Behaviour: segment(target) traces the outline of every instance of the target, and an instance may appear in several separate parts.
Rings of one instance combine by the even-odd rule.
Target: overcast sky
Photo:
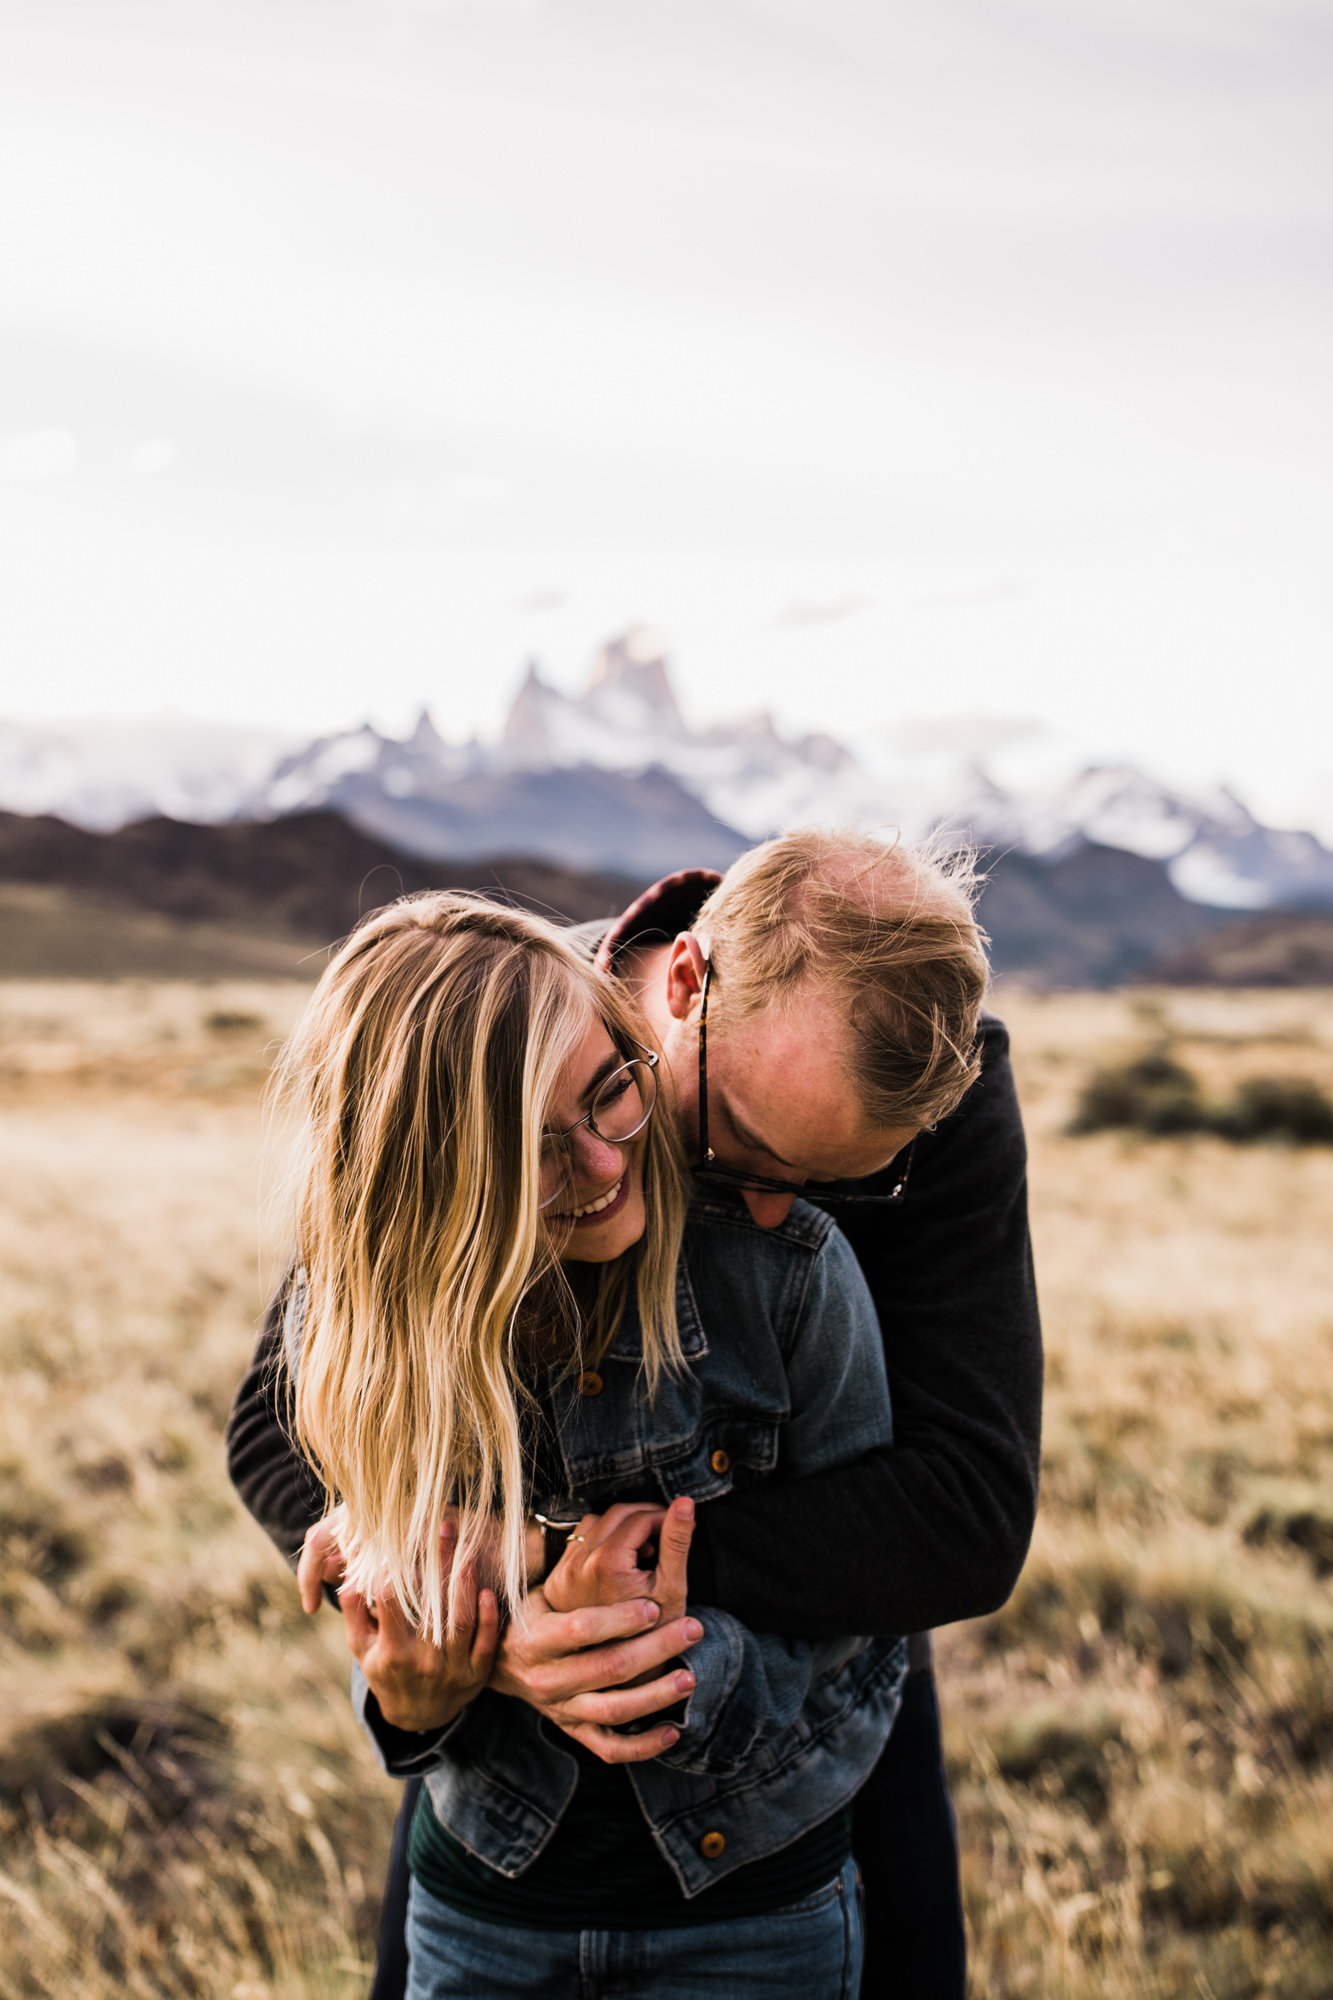
[[[699,717],[760,705],[856,739],[904,718],[977,713],[1038,719],[1057,743],[1241,784],[1267,812],[1333,826],[1333,9],[1321,0],[389,0],[0,0],[0,712],[180,711],[312,730],[363,718],[404,727],[424,701],[451,734],[495,726],[529,655],[572,688],[599,639],[634,618],[664,630],[685,704]]]

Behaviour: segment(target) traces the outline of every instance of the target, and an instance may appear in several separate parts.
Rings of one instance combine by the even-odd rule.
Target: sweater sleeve
[[[308,1529],[323,1517],[327,1504],[322,1484],[298,1448],[292,1432],[283,1345],[284,1318],[294,1275],[294,1266],[289,1266],[265,1313],[253,1357],[235,1396],[226,1435],[229,1475],[243,1503],[289,1563],[294,1565]]]
[[[700,1506],[691,1560],[691,1596],[723,1607],[753,1629],[805,1637],[842,1631],[894,1636],[993,1611],[1008,1597],[1023,1566],[1035,1518],[1040,1446],[1042,1355],[1027,1219],[1024,1141],[1003,1024],[988,1018],[983,1027],[983,1072],[957,1111],[918,1143],[906,1199],[899,1208],[849,1208],[838,1217],[863,1269],[879,1314],[893,1408],[894,1445],[837,1470],[739,1492]]]

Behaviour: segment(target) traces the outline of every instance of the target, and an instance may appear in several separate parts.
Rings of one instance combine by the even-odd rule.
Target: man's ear
[[[666,975],[666,998],[669,1011],[676,1021],[686,1021],[694,1011],[701,995],[707,960],[704,948],[699,938],[692,932],[683,932],[677,936],[671,948]]]

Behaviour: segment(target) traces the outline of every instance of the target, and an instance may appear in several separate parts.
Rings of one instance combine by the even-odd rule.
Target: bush
[[[1333,1144],[1333,1103],[1311,1080],[1300,1078],[1272,1078],[1254,1077],[1241,1082],[1231,1102],[1218,1110],[1213,1126],[1221,1135],[1239,1142],[1279,1139],[1298,1144]]]
[[[1235,1143],[1282,1142],[1299,1145],[1333,1145],[1333,1103],[1313,1081],[1305,1078],[1249,1078],[1239,1084],[1230,1100],[1208,1103],[1194,1074],[1175,1060],[1167,1046],[1159,1046],[1124,1065],[1095,1070],[1082,1089],[1068,1131],[1076,1135],[1111,1129],[1136,1131],[1154,1137],[1209,1131]]]
[[[1206,1112],[1196,1077],[1173,1058],[1167,1048],[1158,1048],[1123,1066],[1095,1070],[1082,1091],[1070,1129],[1074,1135],[1108,1129],[1135,1129],[1155,1136],[1186,1133],[1204,1128]]]

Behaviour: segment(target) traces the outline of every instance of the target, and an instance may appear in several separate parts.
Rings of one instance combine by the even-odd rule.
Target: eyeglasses
[[[692,1170],[695,1178],[707,1185],[723,1186],[739,1192],[792,1194],[822,1203],[844,1205],[901,1205],[905,1197],[916,1145],[915,1137],[907,1147],[904,1165],[891,1191],[885,1194],[859,1192],[847,1189],[837,1183],[788,1181],[730,1169],[717,1163],[708,1141],[707,1048],[707,1012],[712,962],[707,962],[702,985],[699,1024],[699,1092],[698,1096],[699,1160]]]
[[[543,1140],[539,1186],[539,1208],[545,1210],[572,1186],[572,1143],[574,1133],[585,1125],[596,1138],[620,1147],[643,1131],[655,1111],[659,1054],[644,1047],[642,1057],[625,1061],[598,1085],[589,1111],[563,1132],[547,1135]]]

